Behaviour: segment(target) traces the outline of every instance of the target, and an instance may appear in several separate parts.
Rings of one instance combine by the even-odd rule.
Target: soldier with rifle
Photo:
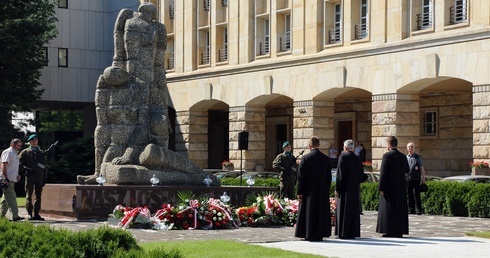
[[[25,172],[26,207],[29,220],[45,220],[39,214],[41,207],[41,199],[42,191],[47,179],[47,171],[46,167],[47,161],[46,154],[51,148],[55,146],[57,142],[53,144],[44,152],[38,145],[38,138],[36,134],[33,134],[28,137],[29,145],[31,146],[21,151],[19,155],[20,165],[21,170]],[[32,199],[34,194],[34,200]],[[34,210],[34,216],[32,215]]]

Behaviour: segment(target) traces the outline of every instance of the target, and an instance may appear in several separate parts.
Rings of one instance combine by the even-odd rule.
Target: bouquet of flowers
[[[220,164],[223,166],[229,166],[234,165],[231,161],[227,160],[225,160]]]
[[[238,216],[238,220],[240,221],[241,225],[246,226],[253,226],[254,224],[255,219],[255,215],[258,214],[256,206],[249,206],[247,207],[241,207],[235,210],[236,215]]]
[[[368,161],[364,162],[362,162],[363,167],[365,171],[372,171],[373,169],[372,163]]]
[[[474,167],[475,168],[487,168],[489,167],[489,163],[484,161],[478,161],[474,162],[471,162],[469,163],[472,168]]]
[[[124,212],[124,216],[118,224],[121,228],[125,229],[129,227],[148,228],[150,225],[151,216],[150,212],[147,207],[139,207],[135,208],[125,208],[123,209],[128,211]],[[122,207],[119,207],[118,211],[122,210]]]
[[[331,221],[331,225],[334,226],[335,226],[336,222],[336,211],[337,205],[336,198],[332,198],[331,196],[330,201],[330,205]]]
[[[285,198],[283,208],[284,206],[283,215],[283,221],[285,225],[290,226],[295,226],[297,219],[297,217],[299,202],[298,200],[292,200]]]

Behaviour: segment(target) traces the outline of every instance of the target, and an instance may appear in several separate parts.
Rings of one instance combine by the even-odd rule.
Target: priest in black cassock
[[[344,154],[340,156],[337,169],[336,182],[337,207],[336,214],[336,223],[335,234],[341,239],[355,239],[356,237],[360,237],[360,214],[361,212],[359,202],[360,204],[360,183],[367,179],[367,175],[364,174],[362,162],[360,157],[354,154],[354,142],[350,139],[344,142]]]
[[[389,151],[383,155],[380,173],[380,179],[378,187],[380,193],[377,224],[376,232],[384,234],[383,237],[403,237],[402,234],[408,234],[409,230],[408,219],[407,191],[406,184],[406,177],[409,172],[409,166],[406,157],[397,148],[398,143],[396,137],[392,136],[387,138],[387,147]]]
[[[309,142],[310,153],[303,156],[298,170],[298,178],[297,197],[300,202],[299,206],[297,222],[295,232],[295,237],[304,238],[308,241],[322,241],[323,237],[327,237],[331,236],[331,220],[329,194],[332,178],[330,161],[328,156],[319,151],[320,141],[318,137],[312,136]]]

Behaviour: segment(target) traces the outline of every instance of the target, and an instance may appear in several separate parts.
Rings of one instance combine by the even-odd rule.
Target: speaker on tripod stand
[[[241,154],[240,157],[240,186],[242,186],[242,180],[243,168],[242,151],[244,150],[248,150],[248,141],[249,133],[245,131],[242,131],[238,133],[238,149],[239,149]]]

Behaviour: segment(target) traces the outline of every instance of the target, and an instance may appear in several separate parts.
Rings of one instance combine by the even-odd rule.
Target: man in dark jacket
[[[296,158],[291,152],[291,145],[287,140],[282,146],[284,152],[277,155],[273,162],[273,167],[276,171],[280,172],[280,198],[284,198],[286,197],[290,199],[294,199],[294,188],[296,183],[297,175],[297,169]]]
[[[314,136],[310,138],[309,146],[310,152],[302,157],[299,167],[298,182],[297,197],[300,202],[299,205],[297,223],[295,231],[295,237],[304,238],[309,241],[322,241],[323,237],[327,237],[331,236],[331,217],[329,203],[329,192],[332,179],[330,161],[328,156],[319,151],[320,141],[318,137]]]
[[[38,138],[36,134],[31,134],[28,139],[30,146],[19,153],[19,159],[21,164],[21,168],[25,173],[26,208],[27,210],[29,220],[44,220],[44,218],[40,216],[42,190],[46,181],[46,158],[43,151],[38,145]],[[34,210],[34,216],[32,215]]]
[[[392,136],[387,138],[387,147],[389,151],[383,155],[381,166],[379,183],[378,188],[380,192],[377,225],[376,232],[385,234],[382,237],[402,237],[403,234],[408,234],[408,217],[406,179],[406,177],[409,171],[409,167],[406,156],[397,149],[397,141],[396,137]]]
[[[353,239],[356,237],[360,237],[360,214],[361,212],[359,202],[360,204],[360,183],[366,180],[367,176],[363,171],[363,166],[360,158],[354,154],[354,143],[351,139],[344,141],[344,148],[345,154],[340,156],[337,169],[336,182],[337,208],[336,215],[336,223],[335,234],[341,239]]]
[[[409,142],[407,145],[408,154],[406,155],[410,170],[408,178],[408,197],[409,213],[413,214],[417,213],[418,215],[422,214],[421,200],[420,193],[420,187],[421,183],[425,185],[425,171],[423,165],[422,157],[415,152],[415,146],[413,142]]]

